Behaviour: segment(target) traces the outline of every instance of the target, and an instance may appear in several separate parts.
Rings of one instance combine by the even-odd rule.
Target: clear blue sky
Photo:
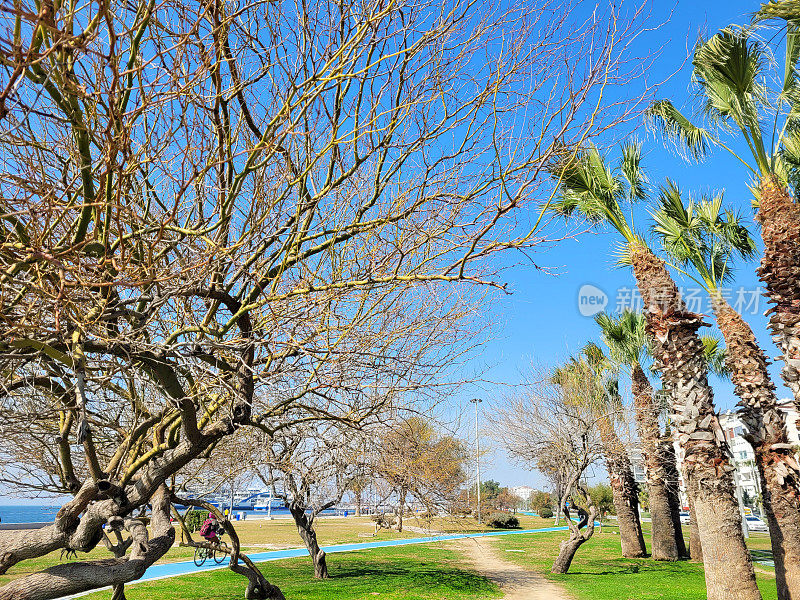
[[[608,250],[617,239],[604,229],[595,234],[583,235],[575,241],[568,241],[536,257],[540,264],[558,268],[560,276],[547,276],[532,268],[518,267],[504,273],[514,293],[498,303],[496,339],[485,348],[484,355],[492,357],[492,380],[513,383],[519,380],[521,370],[534,359],[546,363],[554,363],[577,350],[590,339],[598,339],[595,321],[580,314],[577,303],[578,289],[585,284],[592,284],[609,294],[609,310],[615,310],[617,289],[636,287],[628,270],[616,268]],[[653,21],[670,20],[659,31],[648,33],[639,39],[642,55],[651,48],[664,48],[648,76],[654,80],[663,80],[680,68],[700,31],[715,31],[729,24],[747,22],[760,3],[735,0],[701,2],[681,0],[675,4],[658,0],[653,10]],[[760,234],[752,221],[751,196],[746,185],[749,177],[741,163],[721,152],[716,152],[700,166],[689,165],[642,128],[638,137],[645,142],[646,165],[653,183],[660,183],[666,176],[675,179],[683,189],[699,192],[724,189],[726,201],[748,217],[754,237],[760,242]],[[540,477],[509,464],[502,452],[496,451],[484,459],[481,474],[498,480],[504,485],[544,485]],[[688,106],[691,99],[689,62],[663,86],[659,96],[671,98],[678,106]],[[766,331],[766,300],[760,296],[756,314],[748,314],[747,318],[770,357],[778,354]],[[741,264],[731,288],[758,289],[756,274],[757,260],[749,264]],[[736,402],[731,384],[714,380],[717,407],[721,410],[732,408]],[[482,389],[465,390],[461,400],[466,407],[468,398],[478,394],[488,401],[482,405],[488,408],[492,400],[506,393],[501,386],[486,386]],[[779,368],[778,364],[772,368],[780,397],[788,397],[788,391],[780,385]],[[679,280],[679,285],[696,286],[689,280]]]

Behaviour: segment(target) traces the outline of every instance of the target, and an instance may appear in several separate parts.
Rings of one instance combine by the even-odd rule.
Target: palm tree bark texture
[[[672,525],[674,543],[679,557],[688,557],[689,553],[686,546],[680,519],[681,504],[680,495],[680,485],[677,458],[674,446],[674,438],[668,430],[659,442],[659,456],[662,466]]]
[[[624,445],[619,438],[609,417],[605,417],[599,420],[600,433],[606,459],[613,496],[613,501],[617,515],[620,533],[622,556],[629,558],[638,558],[646,556],[646,548],[640,522],[638,507],[638,490],[633,474],[630,460]]]
[[[766,288],[766,294],[773,305],[769,312],[769,325],[773,338],[781,350],[783,362],[782,377],[793,393],[795,406],[800,410],[800,284],[800,211],[785,186],[779,183],[775,176],[769,176],[762,179],[760,187],[760,206],[757,218],[761,225],[761,232],[764,245],[764,253],[758,273]]]
[[[648,331],[653,338],[653,353],[665,385],[671,389],[671,410],[678,440],[684,454],[683,469],[687,492],[693,501],[703,550],[708,600],[759,600],[761,595],[757,586],[752,562],[744,540],[738,504],[734,494],[733,473],[730,451],[714,408],[712,390],[708,383],[702,343],[696,331],[705,325],[700,316],[687,311],[678,291],[663,262],[643,244],[631,244],[630,255],[638,287],[644,303]]]
[[[651,514],[652,540],[652,559],[674,561],[679,559],[679,550],[676,543],[676,534],[671,512],[670,501],[667,485],[668,478],[665,471],[665,465],[660,452],[660,432],[657,413],[653,397],[653,389],[640,365],[635,365],[631,374],[632,387],[638,432],[641,443],[641,450],[644,461]]]
[[[769,376],[767,358],[758,344],[750,327],[723,297],[712,297],[713,307],[727,346],[726,361],[736,393],[740,399],[738,415],[746,428],[746,438],[753,448],[763,492],[763,503],[770,531],[779,600],[800,599],[800,470],[790,443],[783,415],[778,408],[774,385]]]

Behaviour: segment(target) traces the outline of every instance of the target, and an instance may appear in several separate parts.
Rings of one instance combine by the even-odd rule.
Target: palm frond
[[[758,22],[770,19],[782,19],[787,20],[800,19],[800,0],[771,0],[761,4],[761,8],[753,15],[753,21]]]
[[[725,360],[727,351],[720,339],[712,335],[702,335],[701,340],[704,347],[703,352],[709,371],[721,378],[726,379],[730,379],[730,372],[726,365]]]
[[[702,158],[707,154],[712,139],[708,131],[695,125],[674,106],[671,101],[665,99],[654,102],[648,109],[645,114],[650,123],[658,129],[666,136],[674,141],[682,148],[687,150],[695,160]]]
[[[606,357],[602,349],[595,342],[589,342],[582,349],[581,353],[587,360],[590,366],[591,366],[596,370],[601,370],[605,367]]]
[[[622,151],[622,157],[620,163],[620,172],[625,179],[628,185],[628,200],[640,200],[645,198],[647,194],[647,190],[646,185],[647,181],[645,173],[641,167],[642,149],[641,142],[623,144]]]
[[[760,136],[757,105],[764,100],[765,93],[760,80],[761,72],[765,59],[765,53],[759,41],[751,38],[746,30],[729,27],[722,30],[707,40],[700,40],[695,49],[693,60],[693,79],[703,90],[706,103],[705,108],[706,114],[713,119],[731,119],[741,128]],[[763,148],[756,148],[756,153],[763,154]]]
[[[631,199],[623,178],[609,168],[599,150],[593,146],[589,146],[572,159],[556,164],[550,171],[551,175],[559,184],[558,196],[552,204],[553,211],[566,217],[577,213],[593,222],[607,222],[627,239],[633,235],[632,230],[626,219],[621,207],[621,203]],[[644,174],[629,173],[638,180],[643,180]],[[631,158],[636,153],[630,152]]]
[[[643,357],[649,353],[649,339],[645,330],[645,319],[643,314],[627,310],[614,317],[606,313],[600,313],[596,315],[595,320],[601,330],[601,337],[608,348],[610,356],[615,362],[629,366],[641,364]]]
[[[792,20],[787,25],[784,77],[784,82],[782,92],[784,96],[790,97],[790,103],[796,106],[798,88],[797,75],[797,65],[800,58],[800,22]]]
[[[723,194],[721,193],[695,201],[691,199],[685,202],[677,185],[670,181],[661,188],[658,207],[652,214],[654,225],[653,229],[661,241],[663,249],[681,265],[693,267],[709,288],[716,287],[733,276],[733,260],[737,257],[748,259],[755,255],[755,243],[741,217],[730,209],[723,210]]]

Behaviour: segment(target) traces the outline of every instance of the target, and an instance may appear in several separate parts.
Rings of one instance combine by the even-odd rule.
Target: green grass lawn
[[[244,552],[261,552],[272,549],[295,548],[303,546],[292,519],[283,518],[272,520],[252,520],[234,523]],[[319,542],[323,546],[355,542],[420,537],[421,533],[408,530],[399,533],[393,530],[382,529],[373,538],[374,522],[368,517],[355,517],[339,518],[319,518],[315,525]],[[75,557],[62,556],[60,551],[15,565],[4,575],[0,575],[0,585],[8,581],[46,568],[67,561],[109,558],[111,555],[102,544],[88,554],[80,553]],[[407,517],[404,524],[453,533],[466,533],[490,529],[484,525],[480,525],[472,518],[436,518],[430,521],[419,520],[414,517]],[[191,560],[194,549],[175,546],[158,562],[169,562]],[[534,528],[551,526],[553,521],[520,515],[521,528]],[[180,532],[176,523],[177,539],[180,540]]]
[[[706,598],[705,585],[702,565],[686,561],[672,563],[656,562],[649,559],[626,559],[620,557],[620,543],[616,528],[604,526],[604,533],[597,533],[578,550],[568,575],[554,575],[548,572],[559,549],[559,543],[566,535],[562,532],[500,537],[495,543],[495,547],[509,560],[541,573],[561,586],[579,600],[702,600]],[[765,600],[776,600],[777,596],[773,577],[758,573],[758,582]],[[763,539],[755,538],[754,545],[763,546]]]
[[[274,548],[294,548],[303,546],[292,519],[276,519],[274,520],[253,520],[235,523],[243,551],[249,552],[259,552]],[[358,534],[370,534],[374,529],[372,521],[368,517],[356,518],[323,518],[318,521],[316,527],[319,541],[323,545],[327,545],[370,540],[362,538]],[[77,557],[68,557],[57,551],[43,557],[26,561],[14,566],[4,575],[0,575],[0,585],[8,581],[46,568],[64,562],[79,560],[91,560],[108,558],[112,556],[102,544],[89,553],[78,553]],[[194,550],[190,548],[175,546],[158,562],[170,562],[191,560]],[[374,539],[388,539],[418,537],[418,533],[407,531],[401,532],[382,530]],[[181,537],[179,528],[175,523],[177,540]]]
[[[384,548],[329,555],[330,579],[323,581],[314,580],[310,559],[304,558],[260,563],[259,567],[271,583],[277,584],[290,600],[355,600],[379,598],[385,600],[488,600],[502,597],[498,587],[466,566],[457,553],[443,545],[433,544],[396,548]],[[129,586],[126,590],[127,600],[242,600],[246,580],[226,569]],[[86,597],[92,600],[108,600],[111,592],[100,592]]]

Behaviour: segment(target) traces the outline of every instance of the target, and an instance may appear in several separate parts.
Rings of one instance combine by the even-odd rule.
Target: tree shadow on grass
[[[387,584],[394,580],[403,586],[423,588],[444,587],[457,592],[488,590],[492,587],[486,578],[476,573],[452,567],[439,563],[415,562],[407,566],[395,564],[343,564],[331,570],[330,579],[336,581],[355,580],[354,585],[364,582],[379,580]]]
[[[653,561],[647,558],[643,558],[638,562],[629,562],[628,560],[618,559],[618,561],[606,561],[593,565],[582,565],[585,567],[590,567],[590,570],[570,570],[567,576],[571,574],[576,575],[609,576],[646,574],[652,572],[660,572],[671,571],[675,573],[681,573],[686,571],[688,565],[693,565],[688,560],[670,561]],[[592,566],[596,566],[596,569],[591,569]]]

